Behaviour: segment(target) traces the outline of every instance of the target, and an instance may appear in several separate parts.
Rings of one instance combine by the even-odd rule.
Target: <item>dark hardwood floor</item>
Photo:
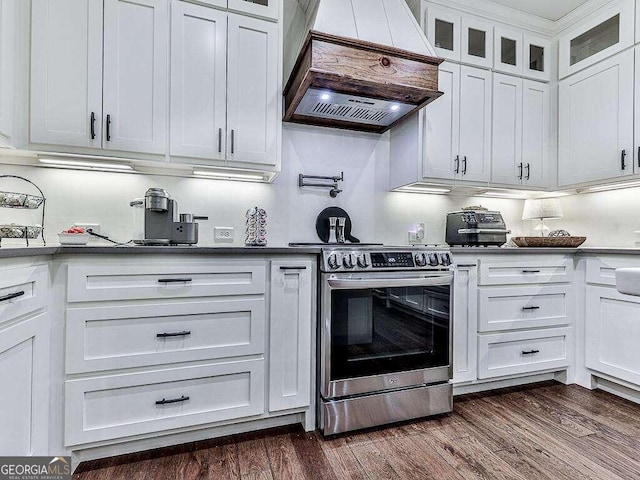
[[[81,464],[73,479],[81,480],[121,480],[324,479],[438,479],[536,479],[568,480],[585,479],[640,479],[640,406],[606,393],[549,382],[535,385],[455,398],[455,412],[451,415],[353,434],[327,440],[316,433],[306,433],[299,427],[284,428],[168,448]]]

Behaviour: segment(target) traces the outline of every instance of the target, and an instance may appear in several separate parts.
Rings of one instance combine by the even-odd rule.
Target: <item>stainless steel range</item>
[[[320,315],[318,359],[319,379],[318,426],[324,435],[328,435],[452,411],[452,331],[451,324],[453,272],[452,258],[449,252],[417,248],[345,247],[323,248],[320,285]]]

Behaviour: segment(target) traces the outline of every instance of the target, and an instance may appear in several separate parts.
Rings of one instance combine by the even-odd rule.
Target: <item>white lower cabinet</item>
[[[315,285],[313,271],[313,264],[310,260],[298,261],[278,261],[271,263],[271,298],[269,350],[270,361],[269,368],[269,412],[305,407],[310,404],[312,379],[314,374],[311,370],[313,349],[312,334],[315,323],[313,316],[313,302]]]
[[[49,392],[49,340],[48,336],[49,318],[46,313],[41,313],[27,319],[0,329],[0,404],[0,452],[6,456],[48,455]]]
[[[631,383],[640,386],[640,351],[638,347],[640,338],[640,297],[631,296],[619,293],[614,288],[588,285],[586,293],[586,366],[590,369]]]
[[[567,368],[570,364],[570,353],[572,349],[572,328],[561,328],[557,329],[523,331],[483,335],[479,335],[478,346],[479,361],[478,366],[478,378],[482,379],[530,373],[547,370]]]
[[[453,319],[453,384],[475,381],[477,377],[477,294],[477,266],[472,264],[464,265],[458,265],[454,278]]]
[[[68,380],[66,384],[65,415],[65,446],[71,446],[143,434],[212,423],[263,414],[264,408],[264,359],[251,360],[183,367],[82,379]]]

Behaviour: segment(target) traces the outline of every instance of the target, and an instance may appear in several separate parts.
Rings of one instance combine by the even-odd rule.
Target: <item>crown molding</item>
[[[555,22],[555,35],[558,35],[562,32],[569,29],[605,6],[612,6],[619,2],[615,0],[589,0],[589,1],[570,12]]]

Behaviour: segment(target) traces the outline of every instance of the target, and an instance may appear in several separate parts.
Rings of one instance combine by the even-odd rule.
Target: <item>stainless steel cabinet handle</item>
[[[12,293],[2,297],[0,297],[0,302],[8,301],[19,297],[24,295],[25,293],[25,291],[21,291],[13,293]]]
[[[477,267],[477,264],[457,264],[456,266],[459,268],[468,268]]]
[[[176,337],[187,336],[191,334],[191,332],[189,331],[184,331],[180,332],[167,332],[156,334],[157,338],[165,338]]]
[[[523,163],[521,162],[518,166],[519,172],[518,177],[521,181],[523,177]]]
[[[92,140],[96,138],[95,125],[96,119],[95,112],[91,112],[90,119],[90,132],[91,138]]]
[[[522,355],[531,355],[536,354],[540,352],[539,350],[531,350],[529,351],[522,351]]]
[[[536,310],[540,309],[540,306],[526,306],[521,309],[523,310]]]
[[[626,160],[625,162],[626,156],[626,150],[622,150],[621,155],[621,169],[624,170],[626,169]]]
[[[170,278],[166,279],[158,279],[158,283],[183,283],[192,282],[192,278]]]
[[[530,165],[531,164],[527,163],[526,170],[527,170],[526,177],[525,179],[528,180],[530,179]]]
[[[462,174],[465,175],[466,175],[467,171],[467,157],[465,156],[463,157],[463,161],[462,163],[463,167]]]
[[[460,159],[458,154],[455,158],[455,167],[454,172],[457,174],[461,173],[460,172]]]
[[[522,270],[522,273],[539,273],[542,271],[538,270]]]
[[[111,115],[109,114],[107,114],[106,119],[106,141],[110,141],[111,139]]]
[[[231,154],[233,154],[235,149],[235,131],[233,128],[231,131]]]
[[[164,405],[178,403],[187,401],[191,398],[188,396],[184,396],[184,395],[179,398],[175,399],[171,399],[167,400],[163,398],[164,399],[155,402],[156,405]]]
[[[280,266],[279,269],[282,270],[305,270],[308,268],[305,266]]]
[[[218,152],[221,153],[222,151],[222,128],[219,128],[218,139]]]

